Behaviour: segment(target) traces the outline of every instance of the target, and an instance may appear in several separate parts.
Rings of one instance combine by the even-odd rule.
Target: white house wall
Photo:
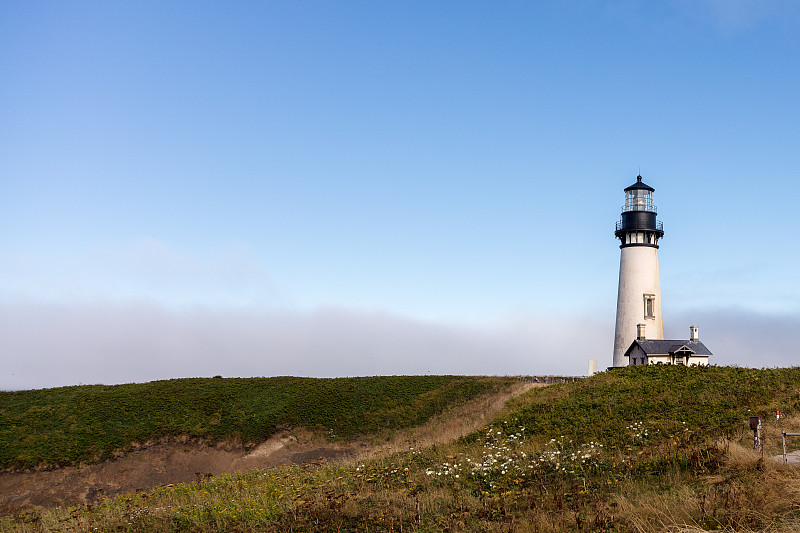
[[[643,362],[643,358],[647,358],[645,352],[637,345],[632,350],[629,358],[625,358],[627,359],[626,364],[634,364],[634,359],[636,360],[636,364],[639,365],[646,364],[646,362]]]

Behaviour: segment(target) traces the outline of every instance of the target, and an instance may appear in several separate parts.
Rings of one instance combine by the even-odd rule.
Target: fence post
[[[782,441],[783,451],[784,463],[788,463],[788,460],[786,450],[786,440],[785,442],[786,437],[800,437],[800,433],[793,433],[787,432],[784,430],[782,430]]]
[[[785,442],[786,436],[786,431],[782,429],[782,441],[783,457],[783,461],[785,465],[787,463],[786,454],[786,446]]]
[[[762,422],[760,416],[751,416],[749,420],[751,430],[753,431],[754,437],[754,449],[759,450],[761,449],[761,432]]]

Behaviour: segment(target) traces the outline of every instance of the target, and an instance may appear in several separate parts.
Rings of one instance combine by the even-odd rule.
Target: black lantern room
[[[652,198],[653,188],[643,183],[641,175],[638,175],[636,183],[624,189],[626,197],[620,220],[616,225],[615,236],[621,240],[621,248],[629,246],[648,246],[658,248],[657,242],[664,235],[662,222],[656,219],[657,211]]]

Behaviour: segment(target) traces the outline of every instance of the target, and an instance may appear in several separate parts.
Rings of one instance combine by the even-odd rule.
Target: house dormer
[[[671,363],[677,365],[683,365],[688,364],[692,357],[696,352],[690,348],[685,344],[680,344],[682,345],[677,345],[670,348],[669,353],[672,359]]]

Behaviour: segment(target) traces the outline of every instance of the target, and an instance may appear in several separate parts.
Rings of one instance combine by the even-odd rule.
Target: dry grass
[[[717,471],[695,479],[683,478],[678,471],[672,472],[658,486],[640,481],[633,482],[622,488],[614,500],[620,518],[640,533],[649,533],[659,531],[681,532],[722,531],[736,532],[767,531],[784,532],[800,530],[796,527],[800,522],[791,516],[800,506],[800,468],[783,464],[738,442],[719,440],[713,446],[724,453],[724,461]]]
[[[633,476],[617,484],[610,492],[582,491],[579,478],[544,485],[507,483],[506,488],[477,490],[452,477],[426,475],[426,465],[452,463],[478,451],[479,443],[448,443],[421,452],[417,450],[365,461],[364,465],[337,465],[251,472],[111,499],[93,508],[53,509],[19,517],[16,521],[0,523],[1,531],[27,532],[50,531],[212,531],[458,531],[464,533],[491,531],[514,532],[665,532],[697,533],[707,531],[786,533],[799,530],[800,522],[794,513],[800,506],[800,469],[766,458],[743,443],[722,440],[697,444],[685,457],[697,454],[721,458],[720,462],[707,462],[686,468],[678,465],[659,476]],[[671,455],[669,449],[660,447],[643,461]],[[617,451],[605,458],[620,458]],[[520,449],[529,450],[527,442]]]
[[[612,506],[615,510],[615,518],[631,525],[632,529],[639,533],[649,533],[665,530],[676,524],[689,524],[694,523],[693,511],[697,509],[694,491],[688,486],[675,487],[668,491],[664,491],[639,481],[630,483],[620,488],[620,494],[612,500]]]
[[[386,443],[369,447],[355,457],[354,462],[380,457],[413,449],[421,450],[436,445],[453,442],[462,437],[484,427],[503,411],[508,402],[532,389],[546,386],[540,383],[520,382],[504,391],[480,396],[462,404],[450,408],[444,412],[434,416],[422,425],[408,430],[401,430],[394,433],[390,441]]]
[[[789,372],[750,372],[730,370],[631,369],[573,385],[557,386],[518,396],[505,411],[500,408],[505,398],[489,402],[483,397],[382,444],[374,456],[357,462],[249,472],[105,501],[90,509],[67,510],[0,523],[0,531],[45,531],[56,526],[63,531],[308,531],[394,532],[398,531],[635,533],[728,531],[785,533],[800,530],[800,469],[774,461],[781,429],[800,428],[800,417],[764,421],[768,439],[763,454],[751,449],[746,419],[749,411],[779,403],[771,391],[786,389],[787,398],[797,395],[788,389],[800,380]],[[659,398],[645,410],[633,388]],[[685,401],[701,401],[702,405],[683,421]],[[735,411],[741,399],[762,398]],[[454,439],[484,425],[484,430],[459,440]],[[773,382],[785,373],[797,381]]]

